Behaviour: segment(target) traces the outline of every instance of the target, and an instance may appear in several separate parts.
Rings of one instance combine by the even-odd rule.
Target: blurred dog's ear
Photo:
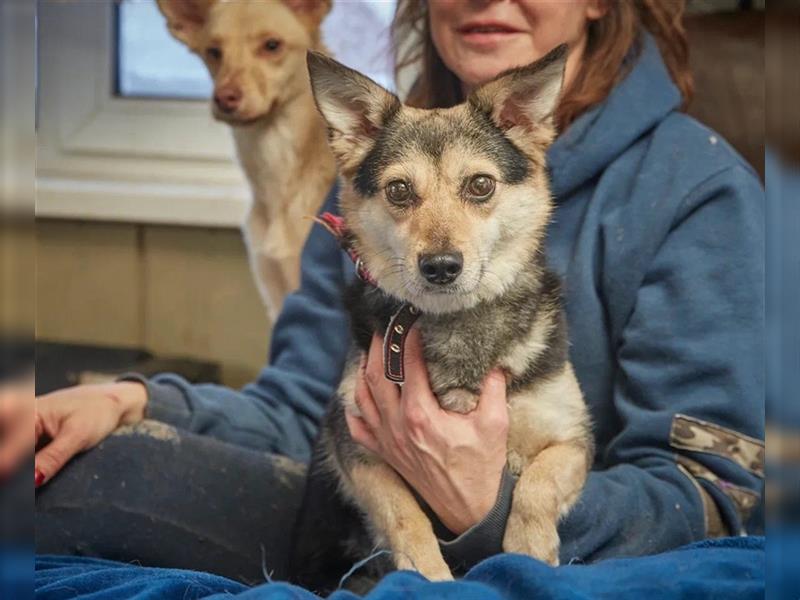
[[[332,5],[332,0],[283,0],[284,4],[294,12],[298,18],[302,22],[313,32],[319,29],[320,24],[326,15],[330,12]]]
[[[199,34],[207,21],[209,9],[217,0],[157,0],[158,7],[167,20],[168,29],[173,36],[193,50],[197,51],[199,42]]]
[[[330,146],[343,172],[347,172],[348,167],[356,165],[373,144],[383,126],[401,107],[400,99],[367,77],[320,53],[308,52],[307,61],[312,89],[318,109],[328,126]]]
[[[520,127],[527,131],[532,131],[542,124],[552,124],[552,118],[558,103],[563,83],[568,49],[566,44],[562,44],[551,51],[541,59],[527,66],[512,69],[501,74],[494,79],[476,89],[468,98],[469,103],[488,115],[501,130],[507,131],[515,127]]]

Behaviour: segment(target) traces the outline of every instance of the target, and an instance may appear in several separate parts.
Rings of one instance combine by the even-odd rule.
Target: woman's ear
[[[201,32],[206,23],[209,10],[216,0],[157,0],[158,7],[166,19],[169,31],[175,38],[183,43],[192,50],[196,51],[199,44]]]
[[[553,114],[557,106],[563,83],[568,50],[566,44],[562,44],[534,63],[504,72],[493,80],[477,88],[467,99],[470,104],[489,115],[497,126],[505,131],[518,126],[530,132],[543,124],[552,124]]]
[[[358,163],[374,142],[378,134],[388,119],[400,109],[401,104],[398,98],[367,77],[320,53],[308,51],[307,60],[313,94],[319,111],[328,126],[330,147],[344,169],[352,163]]]

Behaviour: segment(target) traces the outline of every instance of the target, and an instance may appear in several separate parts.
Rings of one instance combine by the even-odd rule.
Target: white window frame
[[[115,34],[113,1],[41,0],[38,11],[39,59],[39,111],[37,149],[37,191],[36,216],[43,217],[229,227],[241,224],[250,201],[249,189],[235,160],[233,141],[229,127],[212,119],[207,101],[122,98],[114,95]]]

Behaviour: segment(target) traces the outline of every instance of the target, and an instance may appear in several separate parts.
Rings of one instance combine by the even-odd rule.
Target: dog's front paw
[[[479,395],[472,392],[466,389],[460,388],[453,388],[439,395],[439,401],[441,408],[450,411],[465,414],[471,412],[478,406]]]
[[[544,519],[524,519],[512,512],[507,522],[503,543],[504,552],[525,554],[554,566],[559,566],[559,550],[560,542],[555,523]]]
[[[429,557],[418,557],[416,561],[405,555],[402,555],[397,558],[396,563],[398,570],[413,570],[418,572],[431,581],[451,581],[454,579],[448,566],[441,556],[437,557],[433,556]]]

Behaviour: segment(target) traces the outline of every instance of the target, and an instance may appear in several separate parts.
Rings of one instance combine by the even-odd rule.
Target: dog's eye
[[[397,205],[402,205],[407,203],[411,196],[411,189],[409,184],[402,180],[394,180],[389,183],[386,188],[386,196],[389,201],[390,202]]]
[[[274,38],[270,38],[264,43],[263,48],[268,52],[273,53],[277,51],[281,48],[282,44],[280,40]]]
[[[214,60],[218,60],[222,58],[222,50],[217,47],[210,47],[206,49],[206,56],[210,59]]]
[[[493,178],[487,175],[475,175],[468,183],[466,189],[467,195],[470,200],[477,201],[485,201],[492,195],[495,189],[495,182]]]

